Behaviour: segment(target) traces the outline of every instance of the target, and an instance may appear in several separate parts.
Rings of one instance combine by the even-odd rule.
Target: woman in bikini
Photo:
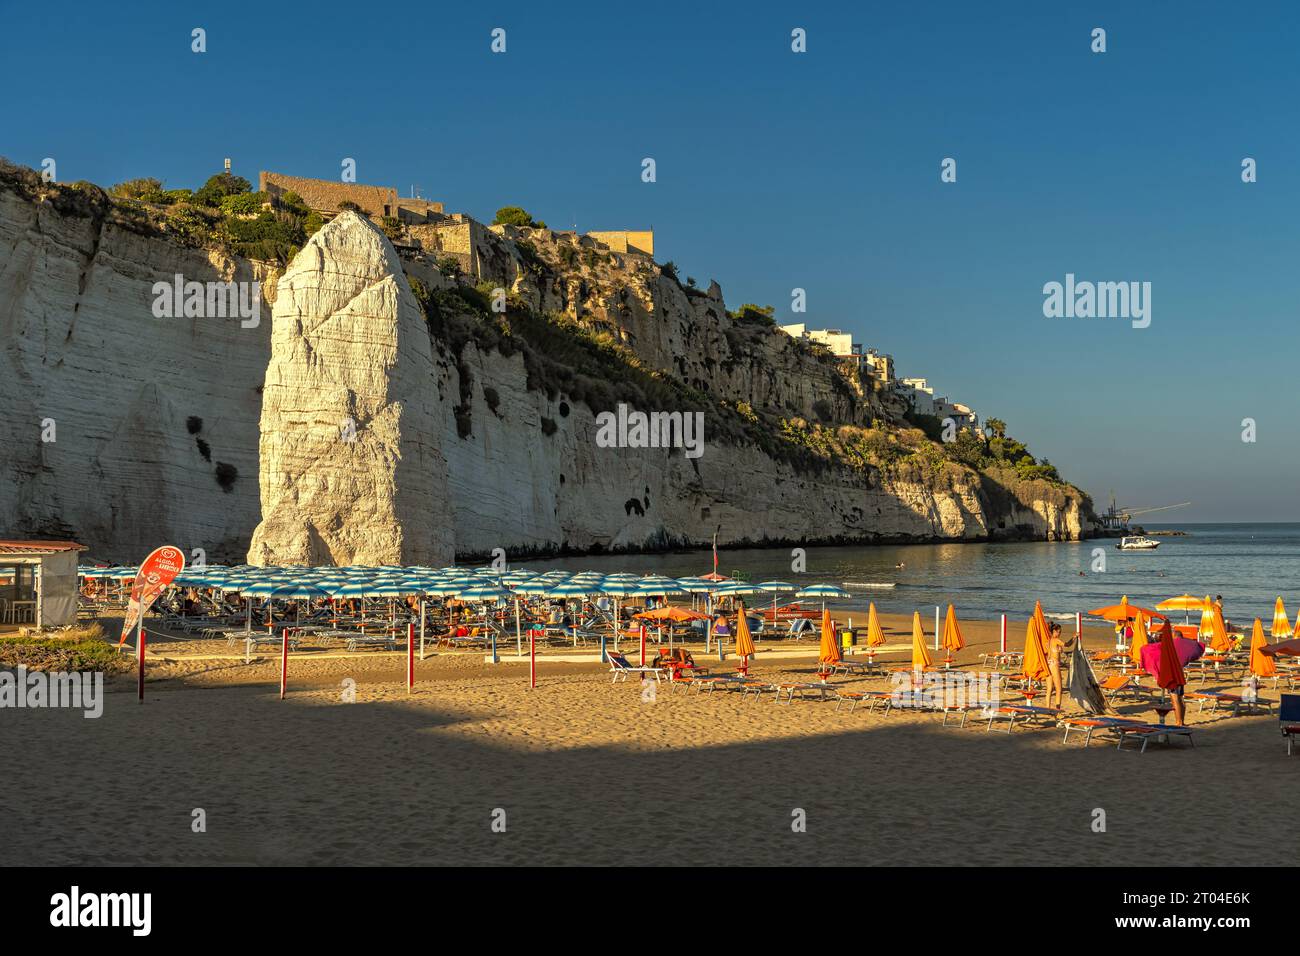
[[[1049,637],[1047,649],[1048,681],[1047,706],[1059,710],[1063,707],[1063,687],[1061,675],[1061,653],[1072,650],[1074,638],[1067,642],[1062,640],[1061,636],[1062,630],[1060,625],[1052,622],[1049,626]],[[1052,704],[1054,695],[1056,703]]]

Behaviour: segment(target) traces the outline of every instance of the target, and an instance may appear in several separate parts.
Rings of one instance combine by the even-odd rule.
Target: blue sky
[[[1292,4],[962,2],[859,5],[744,3],[412,5],[194,3],[26,5],[0,0],[0,154],[32,166],[54,156],[61,181],[159,176],[171,187],[196,186],[228,156],[250,181],[261,168],[332,178],[352,156],[362,182],[397,185],[487,220],[499,205],[521,204],[556,228],[655,227],[657,252],[703,284],[716,277],[730,302],[771,303],[788,320],[792,287],[807,289],[809,323],[852,330],[863,343],[894,354],[900,374],[925,376],[951,397],[1008,422],[1009,429],[1104,504],[1110,489],[1129,507],[1194,500],[1169,520],[1297,520],[1300,354],[1294,323],[1300,297],[1295,222],[1300,176],[1300,59],[1294,55],[1300,18]],[[1152,326],[1135,330],[1124,320],[1044,319],[1042,285],[1070,272],[1084,280],[1152,282]],[[790,52],[791,28],[807,29],[808,53]],[[190,30],[207,29],[208,53],[190,52]],[[507,30],[507,53],[489,52],[491,28]],[[940,183],[942,158],[957,159],[958,182]],[[1259,182],[1241,183],[1241,160],[1256,158]],[[658,182],[640,182],[641,159],[656,158]],[[1092,28],[1107,29],[1107,53],[1090,52]],[[1240,441],[1245,417],[1257,420],[1258,441]]]

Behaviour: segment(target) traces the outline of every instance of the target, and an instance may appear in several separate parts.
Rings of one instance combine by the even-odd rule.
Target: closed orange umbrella
[[[1257,617],[1254,622],[1250,648],[1250,656],[1249,667],[1251,674],[1257,677],[1275,677],[1277,672],[1274,658],[1261,652],[1266,643],[1264,636],[1262,621]]]
[[[1044,680],[1049,674],[1047,659],[1046,644],[1047,633],[1040,623],[1042,617],[1040,604],[1036,603],[1035,613],[1030,618],[1027,624],[1025,649],[1023,659],[1022,672],[1025,677],[1031,680]]]
[[[867,642],[869,647],[877,647],[886,643],[886,638],[884,634],[874,602],[869,603],[868,620],[868,640]]]
[[[1160,640],[1160,672],[1157,676],[1157,683],[1166,690],[1186,685],[1186,680],[1181,661],[1178,655],[1170,623],[1166,621],[1161,631]]]
[[[1226,626],[1223,616],[1222,608],[1217,604],[1213,604],[1211,610],[1212,618],[1211,622],[1212,632],[1210,643],[1212,649],[1218,652],[1228,652],[1232,647],[1232,642],[1227,633]]]
[[[963,649],[965,642],[955,612],[954,605],[949,603],[943,629],[942,646],[951,653]]]
[[[914,671],[922,671],[932,666],[932,661],[926,647],[925,636],[920,616],[918,611],[914,611],[912,631],[913,640],[912,653],[912,666]]]
[[[748,674],[748,658],[755,654],[755,648],[750,631],[744,606],[742,602],[737,604],[736,654],[742,658],[741,673]]]
[[[830,612],[824,608],[823,614],[819,655],[819,664],[824,665],[831,665],[839,662],[841,657]]]
[[[1271,627],[1271,635],[1275,640],[1280,638],[1287,637],[1293,633],[1282,598],[1278,596],[1276,600],[1273,621]]]
[[[1142,617],[1138,616],[1134,620],[1133,635],[1129,651],[1129,657],[1138,668],[1142,669],[1141,651],[1150,641],[1146,625]]]

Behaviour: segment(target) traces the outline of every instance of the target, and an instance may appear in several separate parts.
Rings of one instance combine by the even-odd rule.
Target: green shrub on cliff
[[[222,199],[228,196],[251,192],[251,185],[247,179],[225,172],[212,175],[198,191],[194,193],[193,199],[195,203],[206,206],[219,206]]]

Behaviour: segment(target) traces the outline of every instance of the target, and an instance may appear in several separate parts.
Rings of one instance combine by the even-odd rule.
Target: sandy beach
[[[984,720],[945,728],[934,713],[849,711],[816,699],[779,703],[659,685],[649,702],[637,680],[612,684],[604,664],[541,664],[537,689],[529,689],[526,665],[484,663],[482,653],[439,653],[418,664],[415,694],[406,694],[403,656],[378,653],[291,659],[288,700],[278,700],[279,657],[253,662],[191,658],[229,654],[224,642],[154,642],[145,704],[135,700],[134,677],[113,680],[100,720],[69,710],[9,711],[0,752],[9,767],[23,767],[0,782],[0,864],[208,865],[523,864],[1101,865],[1282,865],[1294,862],[1295,846],[1266,822],[1290,795],[1292,779],[1275,717],[1188,713],[1197,743],[1119,752],[1109,743],[1063,745],[1055,727],[987,734]],[[808,680],[816,667],[816,643],[760,642],[752,674],[774,680]],[[980,652],[997,648],[996,623],[963,622],[967,643],[957,667],[977,670]],[[908,661],[909,619],[886,616],[887,661]],[[854,689],[889,689],[887,678],[835,677]],[[1104,646],[1110,629],[1087,628],[1088,646]],[[1024,620],[1009,625],[1011,649],[1023,644]],[[206,833],[192,830],[195,808],[205,811]],[[1106,813],[1106,832],[1093,832],[1094,809]],[[791,829],[799,809],[806,813],[806,833]],[[348,680],[355,681],[355,703],[342,701]],[[1119,710],[1154,720],[1139,704]]]

